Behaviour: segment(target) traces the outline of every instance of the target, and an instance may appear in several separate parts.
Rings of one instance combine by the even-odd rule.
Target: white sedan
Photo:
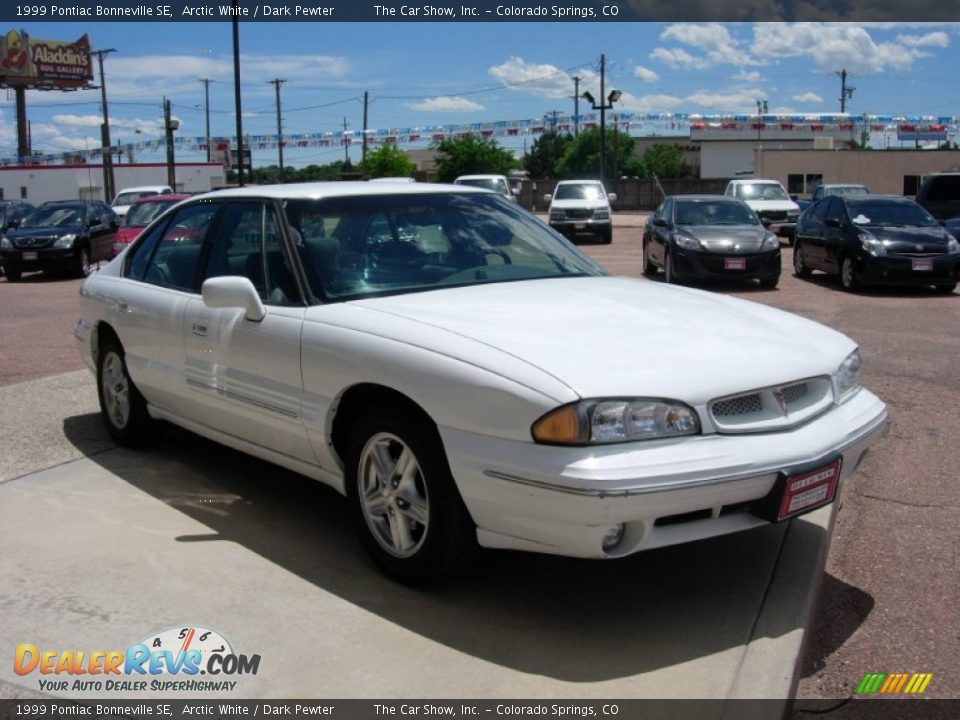
[[[829,503],[886,424],[885,404],[860,385],[860,355],[852,340],[822,325],[758,304],[644,280],[613,277],[537,219],[500,196],[466,187],[419,184],[321,183],[232,189],[205,194],[180,204],[149,226],[128,250],[84,283],[76,335],[85,363],[95,372],[104,421],[118,443],[135,446],[150,439],[154,420],[164,420],[328,484],[346,495],[367,549],[384,572],[405,582],[437,579],[463,566],[480,546],[603,559],[778,522]]]

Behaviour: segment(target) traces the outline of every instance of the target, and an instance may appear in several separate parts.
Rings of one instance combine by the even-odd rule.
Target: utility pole
[[[238,186],[244,187],[244,163],[245,159],[243,145],[241,97],[239,47],[239,17],[238,0],[232,0],[232,34],[234,77],[235,107],[236,136],[238,165]]]
[[[574,75],[573,79],[575,88],[575,92],[572,99],[574,100],[574,136],[578,138],[579,132],[579,103],[580,95],[579,88],[580,78]]]
[[[206,159],[208,163],[211,162],[212,155],[211,154],[210,114],[209,97],[209,84],[213,81],[208,78],[200,78],[199,82],[203,83],[205,88],[205,121],[206,143],[207,148],[206,153]]]
[[[368,119],[368,103],[369,105],[368,91],[364,91],[363,102],[363,126],[362,149],[362,163],[364,167],[364,173],[366,172],[365,168],[365,164],[367,153],[367,141]]]
[[[115,194],[114,179],[110,136],[108,106],[103,63],[106,55],[117,50],[111,48],[98,50],[92,52],[98,57],[102,103],[102,109],[103,121],[101,127],[102,156],[104,195],[105,202],[111,202]]]
[[[345,156],[344,162],[345,166],[349,166],[349,146],[345,134],[348,127],[348,124],[346,116],[343,117],[342,125],[344,133],[342,140],[344,146]]]
[[[601,100],[600,111],[601,122],[600,135],[600,177],[601,183],[605,183],[605,166],[606,146],[605,142],[606,136],[605,118],[606,102],[604,98],[606,97],[605,88],[605,54],[601,54],[600,67],[600,96]]]
[[[757,145],[756,154],[757,158],[755,176],[762,177],[762,156],[761,158],[762,148],[761,142],[762,114],[768,113],[768,101],[765,99],[756,99],[757,111]]]
[[[287,80],[277,78],[268,82],[275,86],[276,100],[276,113],[278,141],[279,179],[282,183],[284,179],[283,150],[283,141],[281,111],[280,86]]]
[[[171,104],[170,100],[164,97],[163,101],[164,109],[164,119],[166,150],[167,174],[168,177],[167,184],[176,192],[176,183],[175,164],[173,140],[173,133],[174,127],[171,116]]]
[[[556,128],[558,120],[559,113],[556,109],[545,113],[545,118],[549,118],[550,133],[556,134]]]
[[[841,78],[840,109],[841,113],[846,113],[846,101],[853,98],[852,97],[856,87],[847,85],[847,73],[846,69],[843,69],[835,74]]]

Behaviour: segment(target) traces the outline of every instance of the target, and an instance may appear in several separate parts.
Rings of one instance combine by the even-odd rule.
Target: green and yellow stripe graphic
[[[866,673],[856,689],[856,694],[923,694],[933,677],[933,673]]]

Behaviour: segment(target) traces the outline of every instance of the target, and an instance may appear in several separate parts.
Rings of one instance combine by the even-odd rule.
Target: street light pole
[[[245,158],[243,144],[242,116],[240,78],[238,0],[232,0],[232,32],[234,79],[236,136],[238,164],[238,186],[244,187],[244,164]]]
[[[276,100],[276,116],[278,141],[277,145],[278,149],[278,153],[279,171],[278,178],[280,182],[284,182],[283,147],[283,141],[281,111],[280,87],[286,80],[278,78],[267,82],[275,86]]]
[[[586,100],[591,103],[592,109],[600,111],[601,122],[600,133],[600,180],[605,183],[605,165],[606,153],[605,136],[606,132],[605,121],[605,111],[613,108],[613,103],[617,101],[621,96],[621,91],[617,90],[613,90],[607,95],[605,89],[605,56],[602,53],[600,67],[600,81],[601,101],[598,106],[595,98],[589,92],[585,91],[582,96]]]
[[[117,50],[111,48],[94,51],[93,55],[97,55],[99,67],[101,92],[102,99],[103,121],[101,128],[102,156],[103,172],[104,198],[107,203],[111,202],[115,194],[114,180],[109,123],[109,118],[103,61],[106,55]]]
[[[211,162],[211,144],[210,121],[209,90],[209,84],[213,81],[208,78],[200,78],[199,81],[203,83],[205,87],[205,122],[206,144],[207,148],[206,153],[206,159],[208,163]]]
[[[768,110],[768,101],[765,99],[756,99],[757,111],[757,147],[756,154],[757,158],[756,165],[756,177],[762,177],[762,157],[761,132],[762,124],[761,113],[765,114]]]

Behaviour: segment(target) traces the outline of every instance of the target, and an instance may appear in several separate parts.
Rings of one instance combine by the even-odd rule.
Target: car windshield
[[[129,205],[139,199],[159,194],[158,190],[148,190],[146,191],[137,191],[123,192],[117,195],[112,204],[116,206],[123,205]]]
[[[869,193],[868,189],[864,186],[860,185],[839,185],[825,188],[824,195],[850,196],[868,195]]]
[[[178,201],[158,200],[133,204],[125,217],[123,223],[125,227],[144,227]]]
[[[743,203],[718,200],[691,200],[677,202],[676,211],[676,224],[684,225],[758,225],[759,221],[753,211]]]
[[[776,183],[747,183],[736,186],[736,197],[747,200],[789,200],[789,197],[781,186]]]
[[[51,206],[42,206],[33,211],[22,223],[22,227],[58,227],[76,225],[82,222],[83,214],[83,208],[79,205],[53,205]]]
[[[489,178],[467,178],[457,180],[456,184],[464,185],[486,189],[501,193],[504,191],[502,182],[497,179]]]
[[[602,199],[604,196],[601,186],[595,183],[586,183],[582,184],[561,184],[556,187],[554,195],[554,199],[563,200],[578,199],[593,200]]]
[[[851,220],[855,225],[870,226],[934,227],[939,223],[923,208],[911,202],[902,202],[894,200],[856,200],[847,202],[848,213]]]
[[[345,300],[461,286],[544,278],[605,275],[606,271],[542,223],[500,196],[484,194],[434,193],[342,197],[319,200],[291,200],[285,205],[288,223],[315,296],[329,300]]]

